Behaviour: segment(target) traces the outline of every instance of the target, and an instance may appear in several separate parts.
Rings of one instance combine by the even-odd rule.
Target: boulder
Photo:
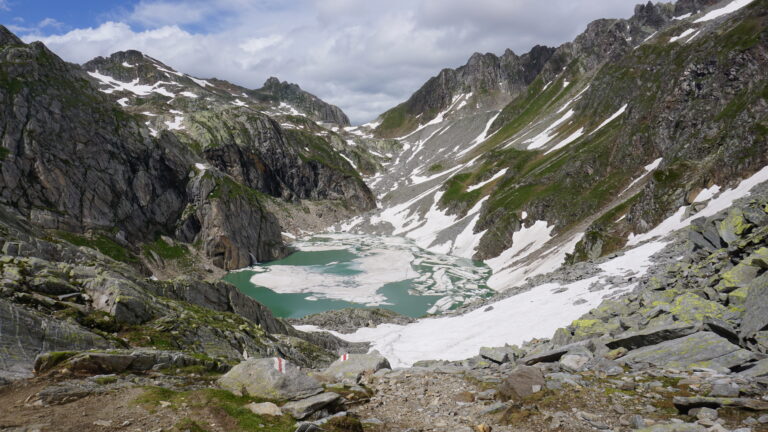
[[[688,233],[688,238],[694,251],[699,249],[703,249],[709,252],[713,252],[723,247],[724,244],[717,231],[712,224],[705,223],[706,219],[702,218],[693,221]]]
[[[330,392],[326,392],[303,399],[287,403],[282,406],[282,410],[289,414],[296,419],[301,420],[309,416],[315,412],[336,401],[341,397],[338,394]]]
[[[368,372],[372,373],[385,368],[391,368],[388,360],[376,351],[366,354],[347,354],[333,363],[326,369],[320,373],[320,375],[336,379],[342,379],[347,378],[356,379],[360,377],[363,373]]]
[[[278,406],[271,402],[257,403],[254,402],[247,405],[246,406],[251,412],[257,415],[264,416],[282,416],[283,414],[282,410]]]
[[[95,374],[105,374],[120,373],[126,371],[130,366],[134,359],[131,355],[121,354],[97,353],[85,353],[74,357],[68,361],[68,367],[75,372]]]
[[[295,400],[309,397],[322,392],[322,387],[315,379],[310,377],[293,364],[283,359],[277,358],[264,358],[262,359],[249,359],[237,365],[217,381],[220,386],[235,393],[270,399],[280,399]]]
[[[554,349],[530,353],[530,354],[522,358],[519,362],[529,366],[539,363],[544,363],[560,361],[558,360],[569,351],[569,346],[562,346]]]
[[[624,348],[631,350],[646,346],[658,344],[669,340],[676,339],[695,333],[697,329],[696,325],[681,323],[671,325],[648,328],[642,330],[626,332],[621,334],[616,338],[606,343],[606,346],[611,349]]]
[[[630,365],[648,363],[658,367],[677,368],[705,367],[724,371],[743,364],[754,358],[754,354],[733,344],[726,339],[711,332],[700,332],[687,336],[631,351],[617,362]]]
[[[718,302],[707,300],[697,295],[690,292],[686,292],[675,299],[671,307],[671,311],[678,321],[689,324],[697,324],[708,318],[718,318],[723,316],[726,312],[726,308]]]
[[[761,276],[750,283],[748,293],[745,302],[745,312],[741,324],[740,333],[743,338],[752,338],[758,332],[768,328],[768,271]]]
[[[741,209],[736,208],[732,208],[724,219],[718,223],[717,228],[718,234],[726,243],[731,244],[739,240],[746,231],[753,226],[747,222]]]
[[[566,354],[561,358],[559,362],[561,366],[566,370],[570,371],[575,372],[581,371],[590,359],[590,357],[578,354]]]
[[[712,390],[710,391],[708,396],[713,397],[738,397],[740,394],[740,389],[738,385],[734,383],[716,383],[712,386]]]
[[[479,352],[480,356],[499,364],[502,364],[510,362],[521,356],[521,352],[519,348],[507,345],[503,347],[482,347]]]
[[[537,367],[525,366],[518,366],[508,374],[503,380],[499,386],[499,393],[504,399],[519,400],[542,390],[546,383],[541,370]]]
[[[738,374],[742,376],[755,378],[768,376],[768,359],[762,359],[756,363],[748,369],[744,370]]]

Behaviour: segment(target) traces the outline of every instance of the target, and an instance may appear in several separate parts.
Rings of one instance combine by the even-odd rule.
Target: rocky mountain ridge
[[[171,67],[138,51],[131,50],[113,53],[108,57],[98,57],[89,61],[82,65],[105,91],[120,97],[122,106],[143,105],[136,96],[179,98],[200,99],[203,105],[220,104],[230,104],[234,106],[245,106],[249,105],[274,117],[293,115],[301,115],[317,122],[335,125],[341,127],[349,126],[349,120],[340,108],[330,104],[303,90],[296,84],[282,82],[276,77],[269,77],[260,89],[248,89],[220,79],[199,79],[177,71]]]

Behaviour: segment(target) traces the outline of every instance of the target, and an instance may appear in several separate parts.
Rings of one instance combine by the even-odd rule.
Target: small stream
[[[485,284],[492,270],[482,263],[462,258],[433,253],[417,246],[406,238],[345,234],[322,234],[298,241],[291,245],[299,250],[286,258],[230,273],[224,279],[236,285],[241,291],[267,306],[277,317],[296,318],[325,311],[347,308],[383,307],[411,317],[420,317],[453,309],[471,300],[492,295],[493,291]]]

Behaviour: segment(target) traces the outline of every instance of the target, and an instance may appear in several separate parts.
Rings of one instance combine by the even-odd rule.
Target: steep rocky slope
[[[490,285],[498,289],[508,288],[532,276],[553,270],[567,258],[571,262],[602,256],[624,245],[632,233],[644,233],[688,203],[712,198],[702,190],[722,190],[766,166],[765,101],[765,3],[742,1],[736,9],[723,2],[683,2],[639,5],[629,20],[597,20],[572,42],[553,50],[531,81],[500,110],[463,103],[467,93],[456,87],[444,92],[452,102],[446,105],[440,96],[430,103],[443,107],[439,113],[415,109],[411,118],[422,116],[400,139],[402,150],[387,167],[390,171],[374,178],[370,183],[382,201],[382,211],[343,226],[358,231],[404,235],[433,250],[484,260],[496,271]],[[437,82],[433,79],[402,106],[409,106]],[[391,114],[387,113],[366,129],[376,133]]]

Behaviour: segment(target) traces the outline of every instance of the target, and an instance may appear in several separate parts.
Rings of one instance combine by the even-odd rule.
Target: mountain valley
[[[406,100],[365,125],[352,125],[344,111],[295,85],[270,76],[260,89],[250,89],[219,79],[193,77],[139,51],[122,51],[78,65],[65,62],[40,42],[27,43],[0,27],[0,339],[0,431],[62,430],[273,431],[768,431],[768,2],[761,0],[682,0],[637,5],[631,18],[594,20],[573,40],[557,47],[535,46],[527,53],[473,54],[464,66],[440,71]]]

